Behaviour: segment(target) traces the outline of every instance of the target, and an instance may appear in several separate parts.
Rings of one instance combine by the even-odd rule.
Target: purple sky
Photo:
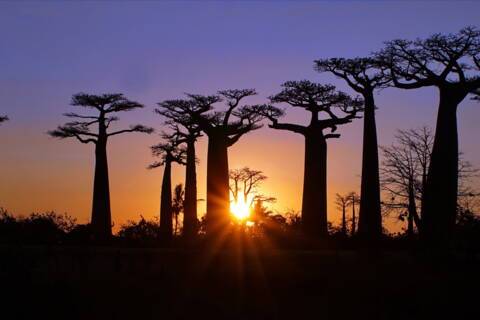
[[[283,81],[307,79],[337,84],[339,88],[351,92],[342,82],[328,75],[317,74],[312,68],[314,59],[335,56],[350,57],[364,55],[381,47],[383,41],[399,38],[425,37],[435,32],[455,32],[467,25],[479,25],[480,2],[458,1],[401,1],[272,2],[84,2],[21,2],[0,2],[0,95],[2,100],[0,114],[8,114],[12,121],[0,126],[0,177],[0,205],[18,213],[25,214],[35,209],[65,211],[77,216],[83,222],[88,219],[93,158],[91,147],[79,145],[73,141],[58,142],[43,134],[64,121],[61,114],[67,111],[71,95],[80,91],[93,93],[120,92],[145,104],[148,109],[122,115],[123,125],[139,121],[159,128],[160,119],[152,113],[155,103],[164,99],[180,97],[183,92],[210,93],[227,88],[256,88],[260,94],[248,102],[264,102],[266,97],[277,92]],[[118,138],[109,146],[114,220],[122,221],[142,214],[152,218],[157,213],[161,170],[150,172],[144,169],[150,160],[148,146],[157,141],[157,136],[132,135]],[[263,129],[247,137],[230,150],[231,167],[247,165],[264,171],[271,178],[264,189],[284,198],[275,205],[278,210],[299,209],[303,158],[301,138],[291,134]],[[434,124],[437,100],[435,89],[408,91],[387,88],[377,95],[379,144],[390,144],[395,130]],[[337,192],[345,192],[358,186],[360,169],[361,121],[339,129],[343,137],[329,144],[329,199]],[[478,147],[480,105],[466,100],[459,108],[460,145],[468,160],[480,168],[480,151]],[[204,141],[200,145],[199,187],[200,197],[204,197]],[[289,110],[287,120],[304,121],[302,110]],[[176,181],[182,181],[183,168],[176,168]],[[288,198],[295,189],[299,197]],[[330,205],[331,216],[335,216],[335,207]],[[285,152],[285,146],[292,146],[291,152]]]

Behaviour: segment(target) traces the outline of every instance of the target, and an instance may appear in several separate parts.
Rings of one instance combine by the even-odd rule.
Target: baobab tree
[[[91,219],[92,230],[95,236],[99,239],[108,239],[111,235],[111,217],[109,183],[107,153],[107,142],[111,137],[125,133],[137,132],[150,134],[154,129],[139,124],[130,126],[130,129],[123,129],[111,132],[107,131],[113,122],[120,119],[112,114],[143,108],[144,106],[137,102],[129,100],[121,94],[110,94],[94,95],[83,93],[79,93],[72,96],[71,105],[94,111],[96,114],[80,114],[72,112],[66,113],[63,115],[73,120],[47,133],[51,136],[58,138],[75,138],[80,142],[85,144],[92,143],[95,145],[95,170],[93,192],[93,199]],[[94,125],[98,129],[95,131],[90,130]]]
[[[198,138],[201,137],[201,130],[190,115],[177,112],[183,108],[190,110],[195,110],[196,106],[190,100],[167,100],[158,104],[159,108],[155,108],[155,112],[163,116],[167,119],[166,123],[173,130],[172,139],[174,135],[178,142],[186,145],[186,161],[184,211],[184,218],[183,233],[185,237],[191,239],[197,234],[198,227],[197,208],[197,190],[196,167],[197,161],[195,148],[195,144]]]
[[[358,114],[362,109],[363,102],[357,98],[352,98],[341,91],[337,91],[333,85],[323,85],[304,80],[302,81],[288,81],[282,85],[283,90],[279,93],[270,97],[271,103],[286,103],[292,107],[304,109],[311,113],[310,124],[305,126],[291,123],[279,123],[278,118],[283,114],[278,109],[266,110],[266,115],[271,121],[270,128],[289,131],[300,134],[305,138],[305,155],[304,178],[302,206],[302,224],[304,232],[311,236],[327,236],[327,140],[331,138],[339,138],[340,134],[334,133],[339,125],[350,123],[353,119],[358,118]],[[326,134],[324,130],[331,130]]]
[[[472,27],[467,27],[454,34],[436,34],[426,39],[418,39],[414,41],[404,40],[395,40],[387,42],[385,48],[376,54],[376,58],[387,77],[391,79],[393,86],[403,89],[414,89],[433,86],[439,90],[439,103],[435,134],[425,191],[425,208],[423,222],[425,239],[433,243],[443,244],[452,238],[456,218],[458,183],[458,149],[457,112],[458,106],[468,94],[480,89],[480,31]]]
[[[208,138],[207,183],[207,201],[206,230],[207,234],[216,234],[230,224],[229,207],[229,183],[228,148],[238,141],[245,134],[261,127],[260,123],[264,118],[261,111],[266,106],[260,105],[239,105],[244,98],[257,94],[254,89],[246,89],[242,90],[232,89],[219,91],[217,95],[206,96],[194,94],[187,94],[188,98],[187,103],[163,103],[163,107],[173,114],[180,116],[186,116],[206,134]],[[226,101],[226,110],[216,111],[214,105],[222,101]]]
[[[418,129],[399,130],[395,138],[395,143],[387,147],[381,147],[383,155],[382,170],[382,188],[389,194],[389,200],[382,203],[387,211],[399,212],[399,218],[403,219],[407,218],[407,235],[414,236],[414,224],[421,235],[422,231],[422,218],[424,215],[424,204],[425,190],[430,159],[434,140],[432,130],[427,127],[422,127]],[[477,171],[468,161],[463,160],[460,153],[459,158],[459,185],[458,194],[461,199],[477,196],[469,184],[469,180],[476,175]]]
[[[242,167],[244,168],[230,170],[229,176],[230,178],[230,190],[232,194],[234,203],[239,201],[238,195],[241,191],[243,196],[243,201],[247,202],[249,200],[253,203],[256,199],[249,199],[249,196],[253,193],[256,193],[257,189],[261,183],[267,179],[267,176],[264,175],[262,171],[258,170],[251,169],[248,167]],[[264,203],[266,199],[262,199]]]
[[[376,61],[372,58],[355,58],[351,59],[337,58],[317,60],[315,62],[316,69],[321,72],[329,72],[342,79],[356,92],[363,96],[364,104],[364,109],[362,165],[359,219],[359,226],[358,231],[361,236],[373,239],[378,238],[382,232],[382,223],[380,199],[380,190],[378,148],[375,112],[376,106],[374,96],[374,91],[383,88],[388,84],[389,80],[378,68]]]
[[[178,147],[178,142],[174,140],[168,140],[151,147],[152,155],[156,157],[160,157],[160,160],[155,162],[148,167],[152,169],[159,167],[164,166],[164,170],[163,174],[160,201],[160,216],[159,239],[167,242],[171,240],[173,232],[173,215],[171,177],[171,171],[172,163],[185,164],[185,149]]]
[[[346,236],[347,234],[347,225],[346,214],[346,210],[349,204],[350,199],[350,195],[348,194],[344,196],[341,196],[343,195],[337,193],[335,203],[337,206],[342,212],[342,220],[341,229],[342,235]]]

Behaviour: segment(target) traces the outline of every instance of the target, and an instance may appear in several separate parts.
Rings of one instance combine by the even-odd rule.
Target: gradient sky
[[[165,99],[181,97],[184,92],[208,94],[227,88],[255,88],[261,94],[245,102],[252,103],[266,102],[266,97],[277,92],[284,81],[306,79],[337,84],[340,89],[351,92],[344,83],[326,74],[318,74],[313,69],[313,59],[326,57],[366,55],[382,46],[382,42],[390,39],[424,37],[436,32],[455,32],[467,25],[479,25],[480,2],[456,1],[411,1],[261,2],[59,2],[4,2],[0,2],[0,114],[7,114],[11,120],[0,127],[0,177],[0,206],[21,215],[36,211],[52,210],[70,213],[83,223],[89,220],[93,174],[93,145],[83,145],[69,139],[61,141],[48,137],[45,132],[64,122],[62,113],[74,110],[69,105],[71,95],[81,91],[92,93],[119,92],[146,105],[144,110],[121,114],[120,126],[139,122],[161,129],[161,118],[153,114],[155,103]],[[145,170],[151,159],[148,146],[158,142],[158,135],[131,134],[112,138],[109,147],[109,160],[113,219],[117,227],[129,219],[152,218],[158,215],[162,169]],[[262,188],[263,192],[278,197],[275,210],[300,209],[303,173],[303,142],[301,137],[292,133],[263,128],[246,136],[229,150],[230,168],[248,166],[263,171],[269,178]],[[387,89],[377,94],[379,144],[390,144],[396,130],[434,124],[438,98],[435,89],[411,90]],[[342,138],[329,140],[328,197],[333,200],[335,193],[358,190],[360,179],[362,122],[358,121],[339,128]],[[459,109],[460,146],[467,159],[479,168],[480,105],[465,100]],[[206,141],[202,140],[198,147],[199,166],[198,170],[199,198],[205,198]],[[285,120],[303,122],[306,118],[302,110],[290,109]],[[183,182],[183,168],[176,166],[173,171],[175,183]],[[332,201],[329,205],[329,220],[338,220],[338,213]]]

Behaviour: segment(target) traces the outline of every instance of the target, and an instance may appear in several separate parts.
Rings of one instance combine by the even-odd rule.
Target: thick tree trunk
[[[422,195],[421,193],[420,217],[424,218],[423,217],[425,209],[425,190],[427,182],[427,169],[425,168],[422,170],[424,171],[422,174],[422,184],[421,189]]]
[[[165,241],[169,241],[172,237],[173,226],[172,225],[172,205],[171,182],[171,161],[167,159],[165,163],[163,178],[162,183],[161,197],[160,210],[160,223],[159,234],[160,240]]]
[[[365,95],[364,125],[363,136],[363,151],[362,164],[361,187],[361,193],[358,232],[362,237],[370,239],[377,239],[381,236],[382,230],[382,224],[380,200],[379,166],[377,137],[375,115],[375,107],[373,95]]]
[[[106,240],[110,238],[112,234],[111,227],[111,212],[110,205],[109,182],[107,155],[107,139],[104,137],[98,139],[95,149],[95,168],[93,192],[93,197],[91,223],[92,229],[94,235],[97,240]]]
[[[414,234],[414,224],[415,216],[417,215],[416,210],[415,194],[414,191],[413,181],[410,181],[409,183],[408,192],[408,215],[407,219],[408,223],[407,228],[407,234],[409,238],[413,238]]]
[[[230,222],[230,218],[229,183],[228,154],[228,148],[227,137],[221,132],[209,134],[207,168],[207,204],[206,231],[208,235],[217,235],[225,230],[228,226]]]
[[[183,227],[184,236],[188,238],[192,238],[196,235],[198,222],[197,217],[197,195],[196,166],[195,143],[194,141],[189,141],[187,144],[186,169],[185,191],[184,208],[184,229]]]
[[[319,134],[314,134],[305,135],[305,158],[304,179],[302,209],[302,224],[304,232],[308,235],[316,237],[321,236],[327,236],[328,233],[327,228],[327,147],[326,140]]]
[[[458,104],[461,100],[457,94],[441,89],[439,108],[434,141],[425,191],[425,196],[424,211],[422,219],[425,239],[433,245],[443,245],[451,238],[454,230],[457,207],[458,177],[458,141],[456,111]]]

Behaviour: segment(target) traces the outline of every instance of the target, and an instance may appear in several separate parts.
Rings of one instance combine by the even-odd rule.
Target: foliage
[[[118,235],[119,238],[135,243],[140,242],[152,242],[158,239],[159,229],[159,225],[157,221],[147,220],[142,216],[138,222],[130,220],[125,224],[121,225]]]
[[[67,234],[76,228],[76,219],[66,214],[58,214],[54,212],[33,213],[26,217],[16,217],[9,213],[5,209],[0,209],[0,241],[5,242],[30,243],[60,243],[64,241]]]

